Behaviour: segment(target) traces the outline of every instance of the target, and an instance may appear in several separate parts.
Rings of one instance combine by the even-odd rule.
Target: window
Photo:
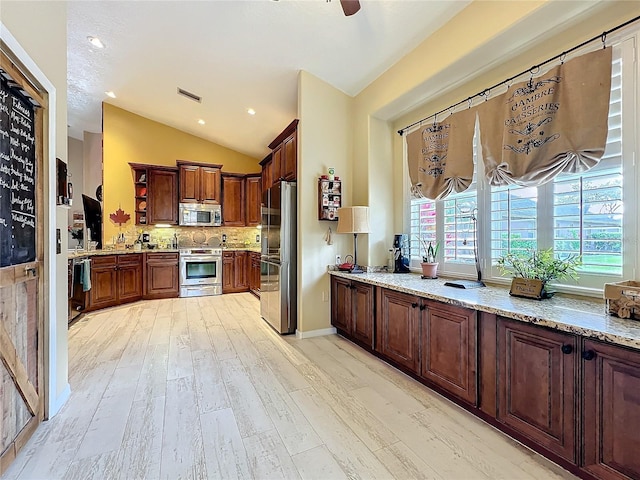
[[[443,247],[440,273],[475,275],[474,254],[474,212],[480,212],[479,249],[484,278],[500,281],[500,274],[495,266],[498,258],[505,254],[552,247],[558,256],[581,255],[583,260],[578,285],[568,279],[566,286],[568,290],[596,291],[602,289],[603,283],[634,277],[636,252],[636,174],[632,155],[622,153],[636,150],[633,141],[635,88],[633,36],[614,46],[609,119],[609,132],[604,156],[596,167],[582,174],[562,174],[547,184],[536,187],[507,186],[489,187],[482,178],[468,190],[439,201],[413,200],[411,204],[412,219],[411,232],[417,239],[419,235],[440,241]],[[474,138],[474,161],[480,150]],[[624,241],[632,235],[634,242]]]

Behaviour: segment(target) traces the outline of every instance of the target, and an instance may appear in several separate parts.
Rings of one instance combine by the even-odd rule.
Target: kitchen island
[[[366,273],[356,275],[331,270],[332,323],[339,333],[457,403],[489,423],[584,478],[621,479],[640,478],[640,462],[636,453],[640,446],[640,322],[616,318],[606,314],[603,300],[558,295],[542,301],[510,297],[506,287],[493,286],[468,290],[445,286],[445,279],[422,280],[418,274]]]

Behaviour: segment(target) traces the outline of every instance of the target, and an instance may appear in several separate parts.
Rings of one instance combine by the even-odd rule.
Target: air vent
[[[178,87],[177,89],[177,93],[198,103],[201,103],[202,99],[203,98],[195,94],[185,90]]]

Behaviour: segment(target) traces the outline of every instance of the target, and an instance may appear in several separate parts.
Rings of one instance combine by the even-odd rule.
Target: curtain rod
[[[487,96],[491,90],[506,84],[519,77],[527,73],[536,73],[537,69],[549,63],[562,58],[568,54],[583,47],[588,44],[601,39],[604,49],[607,35],[627,26],[630,24],[640,20],[640,16],[637,16],[619,25],[577,45],[528,69],[521,72],[479,92],[446,108],[439,111],[409,125],[397,131],[401,137],[405,131],[431,118],[439,115],[467,102],[470,104],[474,98],[482,96]]]

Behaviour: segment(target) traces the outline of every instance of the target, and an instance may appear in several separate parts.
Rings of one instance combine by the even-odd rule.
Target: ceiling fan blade
[[[356,13],[360,10],[360,4],[359,0],[340,0],[341,5],[344,12],[345,16],[350,16]]]

